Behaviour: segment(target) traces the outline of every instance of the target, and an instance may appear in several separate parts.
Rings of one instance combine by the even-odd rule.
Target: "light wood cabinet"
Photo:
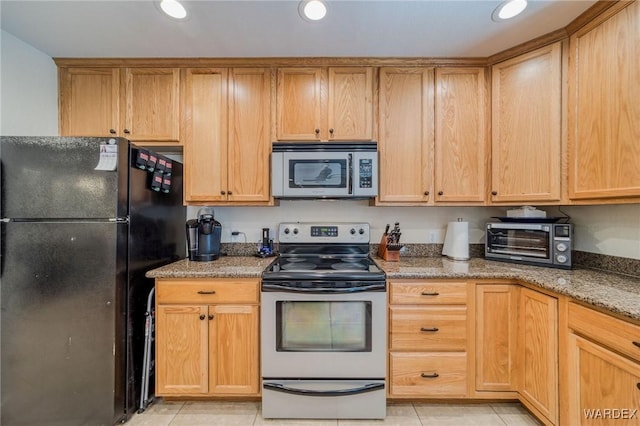
[[[176,68],[93,68],[73,67],[59,69],[60,95],[60,135],[65,136],[117,136],[124,137],[140,145],[179,145],[180,137],[179,131],[180,123],[179,95],[180,91],[180,70]]]
[[[394,280],[389,283],[390,295],[389,318],[389,370],[390,396],[395,398],[460,397],[468,397],[468,341],[467,282],[446,281]]]
[[[566,422],[575,425],[603,425],[607,424],[636,425],[640,424],[640,326],[633,324],[573,303],[568,303],[568,353],[566,359],[566,370],[568,381],[566,400],[568,404]]]
[[[619,197],[640,197],[640,105],[640,79],[638,69],[640,58],[640,2],[620,2],[616,8],[582,28],[572,36],[570,41],[569,112],[569,197],[574,200],[600,200],[605,203],[607,199]]]
[[[379,196],[377,200],[382,203],[396,203],[423,204],[432,200],[433,184],[434,104],[434,68],[381,68],[379,88]]]
[[[516,284],[476,284],[476,332],[475,375],[477,391],[517,391],[519,366],[516,362],[518,327],[518,299],[520,286]]]
[[[183,280],[156,280],[156,396],[227,395],[234,396],[259,394],[259,281],[254,279],[187,279]]]
[[[517,364],[520,368],[520,374],[518,390],[522,402],[535,413],[542,415],[552,424],[558,424],[558,302],[556,298],[547,295],[527,288],[521,288],[519,299],[519,339],[517,353]]]
[[[278,140],[310,141],[371,140],[373,133],[373,68],[369,67],[306,67],[302,68],[278,68],[277,82],[276,135]]]
[[[561,200],[562,118],[562,48],[559,42],[497,64],[492,67],[492,128],[491,201],[495,203],[556,202]]]
[[[481,203],[485,201],[486,188],[485,184],[487,144],[487,85],[484,68],[437,68],[435,72],[435,188],[435,202],[454,202]]]
[[[120,94],[120,70],[116,68],[74,68],[59,68],[59,133],[63,136],[98,136],[102,137],[115,136],[121,131],[119,114]]]
[[[210,203],[243,203],[266,204],[270,199],[269,171],[271,100],[271,70],[264,68],[191,68],[185,70],[183,131],[185,148],[185,200],[191,204]]]

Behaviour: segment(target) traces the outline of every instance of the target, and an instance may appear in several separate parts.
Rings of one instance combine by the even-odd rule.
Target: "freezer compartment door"
[[[31,223],[2,223],[1,304],[1,390],[2,408],[0,421],[2,425],[33,424],[62,425],[101,424],[110,425],[121,419],[124,411],[125,347],[126,266],[116,253],[126,253],[126,246],[118,248],[119,240],[126,243],[127,225],[104,222],[62,223],[41,222]]]
[[[262,384],[262,414],[264,418],[333,419],[383,419],[386,415],[386,392],[384,379],[370,380],[331,379],[323,380],[304,379],[294,380],[288,379],[284,380],[264,378]]]
[[[95,218],[110,218],[127,216],[127,183],[129,168],[129,144],[127,140],[119,138],[27,137],[2,137],[0,156],[2,172],[2,208],[1,217],[22,219]],[[117,170],[113,171],[95,170],[102,155],[111,155],[101,151],[101,144],[105,144],[112,140],[118,145]]]

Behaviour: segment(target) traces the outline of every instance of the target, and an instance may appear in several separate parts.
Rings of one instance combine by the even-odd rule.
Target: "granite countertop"
[[[522,265],[475,258],[467,262],[451,261],[442,257],[401,257],[400,262],[388,262],[378,258],[373,259],[386,273],[388,279],[436,279],[440,278],[481,279],[513,279],[561,294],[636,320],[640,320],[640,278],[579,268],[568,270]],[[260,278],[262,271],[275,259],[246,256],[224,256],[215,261],[209,262],[191,262],[187,260],[181,260],[147,272],[146,276],[152,278]]]

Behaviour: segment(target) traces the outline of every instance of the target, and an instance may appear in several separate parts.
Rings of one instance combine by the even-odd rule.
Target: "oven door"
[[[350,178],[352,167],[351,153],[341,152],[284,152],[283,156],[284,162],[284,186],[283,191],[285,196],[296,197],[343,197],[352,195],[352,188]]]
[[[486,257],[536,263],[552,263],[552,249],[551,226],[544,224],[539,225],[529,224],[488,224],[486,238]]]
[[[386,374],[386,337],[387,333],[386,302],[386,291],[367,291],[355,292],[351,289],[327,293],[319,293],[296,291],[267,291],[263,289],[261,307],[261,336],[262,374],[264,378],[351,378],[384,378]]]

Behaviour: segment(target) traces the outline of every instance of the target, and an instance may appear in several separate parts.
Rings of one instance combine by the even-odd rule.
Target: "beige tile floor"
[[[158,399],[142,413],[133,416],[126,426],[185,426],[276,425],[315,426],[384,425],[408,426],[412,425],[463,426],[470,425],[487,426],[532,426],[540,424],[520,403],[465,404],[413,403],[396,403],[387,405],[387,417],[383,420],[304,420],[262,419],[260,402],[224,402],[220,401],[204,402],[166,402]]]

